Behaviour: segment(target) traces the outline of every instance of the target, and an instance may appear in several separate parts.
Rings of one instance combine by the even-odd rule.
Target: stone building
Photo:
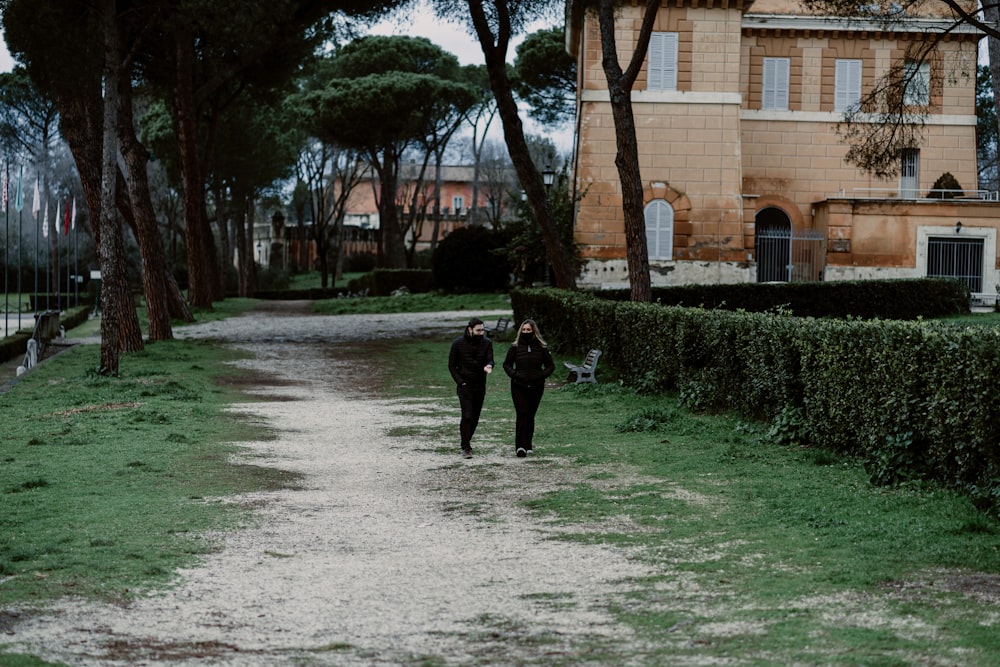
[[[659,11],[646,60],[632,93],[646,206],[646,227],[653,284],[806,280],[835,280],[949,275],[965,279],[973,292],[996,292],[999,280],[997,245],[1000,211],[995,194],[977,191],[975,80],[979,31],[943,15],[920,15],[889,25],[867,20],[812,15],[794,0],[665,0]],[[577,0],[567,0],[567,49],[578,59],[578,119],[575,172],[576,185],[585,193],[576,217],[576,235],[587,263],[579,279],[582,286],[622,286],[628,283],[614,125],[601,60],[600,34],[596,16],[588,15]],[[893,64],[903,62],[909,44],[945,30],[927,59],[906,63],[908,102],[925,118],[921,144],[900,154],[901,177],[889,180],[876,179],[844,161],[848,148],[836,131],[846,109],[859,100]],[[645,5],[625,3],[617,16],[617,46],[623,62],[631,55]],[[935,182],[949,172],[963,188],[933,193]]]

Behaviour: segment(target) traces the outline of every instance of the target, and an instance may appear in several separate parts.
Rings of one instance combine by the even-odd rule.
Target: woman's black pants
[[[535,418],[544,390],[544,384],[540,383],[529,387],[511,383],[511,394],[516,414],[515,443],[515,449],[523,448],[527,450],[532,450],[533,446],[532,442],[535,425]]]

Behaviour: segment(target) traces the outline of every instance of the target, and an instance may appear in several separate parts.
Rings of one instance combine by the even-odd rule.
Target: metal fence
[[[757,230],[756,239],[757,282],[794,282],[822,280],[825,263],[825,235],[821,232],[810,230],[795,232],[789,229],[771,229]]]
[[[930,237],[928,241],[927,266],[927,276],[956,278],[964,282],[972,293],[982,292],[983,279],[984,239],[976,238]]]

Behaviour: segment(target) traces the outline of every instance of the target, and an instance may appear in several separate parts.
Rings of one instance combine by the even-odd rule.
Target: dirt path
[[[349,342],[397,336],[433,321],[436,328],[459,332],[469,314],[308,317],[287,304],[269,304],[269,311],[183,329],[180,336],[221,338],[254,354],[244,365],[277,378],[272,385],[255,389],[273,399],[238,407],[278,429],[278,439],[246,444],[254,462],[303,473],[303,488],[231,499],[258,507],[259,525],[220,536],[224,547],[181,575],[179,586],[119,607],[66,599],[47,615],[28,618],[3,640],[19,649],[73,665],[411,665],[428,656],[433,664],[544,664],[556,656],[585,665],[588,646],[636,641],[605,610],[627,588],[626,579],[647,573],[623,551],[546,539],[557,529],[529,518],[515,501],[573,481],[581,473],[514,459],[503,443],[483,443],[472,462],[433,450],[442,443],[386,436],[388,429],[420,420],[456,422],[458,406],[374,401],[360,389],[367,377],[366,362]],[[489,493],[481,488],[487,472]]]

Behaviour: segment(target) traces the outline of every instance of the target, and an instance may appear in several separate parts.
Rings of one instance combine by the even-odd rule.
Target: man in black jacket
[[[471,318],[463,335],[453,341],[449,356],[449,370],[456,384],[461,410],[460,433],[462,451],[465,458],[472,458],[471,440],[478,424],[485,396],[487,376],[491,373],[494,365],[492,342],[485,335],[484,322],[478,318]]]

